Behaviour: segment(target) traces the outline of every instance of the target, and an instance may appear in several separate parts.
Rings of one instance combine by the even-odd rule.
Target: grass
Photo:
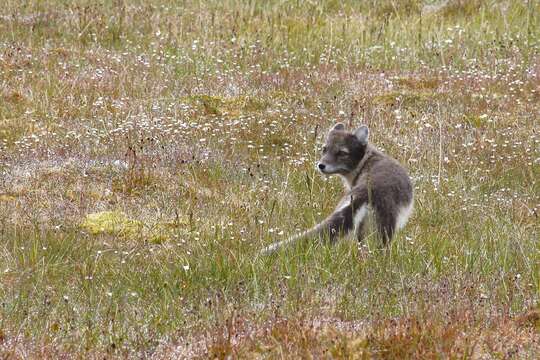
[[[104,1],[100,2],[47,0],[23,2],[8,0],[0,19],[0,355],[7,358],[106,357],[176,358],[537,358],[539,353],[540,233],[540,138],[538,133],[540,89],[540,5],[534,1],[292,1]],[[363,245],[344,241],[333,247],[310,243],[265,259],[255,255],[266,245],[314,225],[334,208],[342,188],[338,179],[324,179],[313,169],[326,130],[337,121],[370,126],[373,143],[407,166],[415,183],[415,212],[408,225],[385,250],[370,236]]]

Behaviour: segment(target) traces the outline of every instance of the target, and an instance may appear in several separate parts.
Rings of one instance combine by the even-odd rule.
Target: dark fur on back
[[[368,196],[367,202],[372,207],[375,212],[378,229],[382,238],[385,243],[391,239],[395,231],[396,221],[399,209],[412,202],[413,191],[411,183],[408,175],[404,168],[395,160],[374,149],[372,149],[367,155],[362,171],[360,173],[356,184],[351,191],[353,198],[357,198],[360,200],[354,202],[364,202],[364,194],[367,190]]]

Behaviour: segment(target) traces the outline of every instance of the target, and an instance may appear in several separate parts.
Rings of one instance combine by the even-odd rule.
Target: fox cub
[[[352,132],[347,131],[342,123],[337,123],[328,133],[325,144],[322,149],[322,156],[317,165],[319,171],[325,175],[337,174],[342,178],[345,189],[345,194],[332,214],[323,221],[308,231],[281,242],[275,243],[265,248],[262,253],[267,255],[285,246],[311,237],[327,239],[333,244],[339,236],[343,236],[353,231],[359,241],[362,241],[366,216],[368,211],[373,211],[378,232],[385,245],[390,241],[395,232],[405,225],[413,209],[413,191],[410,179],[405,169],[395,160],[379,151],[368,143],[369,131],[366,126],[361,126]]]

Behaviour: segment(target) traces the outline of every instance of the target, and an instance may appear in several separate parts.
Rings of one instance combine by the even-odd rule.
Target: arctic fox
[[[338,237],[353,231],[360,242],[363,237],[363,232],[368,211],[373,211],[378,233],[385,245],[389,242],[396,231],[404,227],[413,209],[413,191],[410,179],[406,170],[394,159],[382,153],[368,143],[369,131],[367,127],[362,125],[352,132],[347,131],[341,122],[332,127],[327,136],[325,145],[322,149],[322,156],[317,165],[318,170],[325,175],[337,174],[342,178],[345,189],[345,194],[332,214],[310,230],[283,241],[270,245],[263,250],[262,254],[269,254],[283,247],[308,238],[317,238],[328,239],[333,244]]]

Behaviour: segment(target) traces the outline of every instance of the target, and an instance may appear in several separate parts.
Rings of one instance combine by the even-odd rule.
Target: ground
[[[449,0],[445,1],[236,1],[44,0],[28,1],[6,0],[0,18],[0,358],[136,357],[141,358],[536,358],[540,356],[540,182],[540,4],[536,1]],[[321,177],[314,168],[327,129],[339,120],[349,127],[369,125],[372,143],[407,166],[415,187],[415,210],[408,224],[386,249],[372,235],[362,244],[346,240],[333,247],[310,242],[266,258],[256,255],[264,246],[310,227],[330,213],[342,192],[339,179]]]

